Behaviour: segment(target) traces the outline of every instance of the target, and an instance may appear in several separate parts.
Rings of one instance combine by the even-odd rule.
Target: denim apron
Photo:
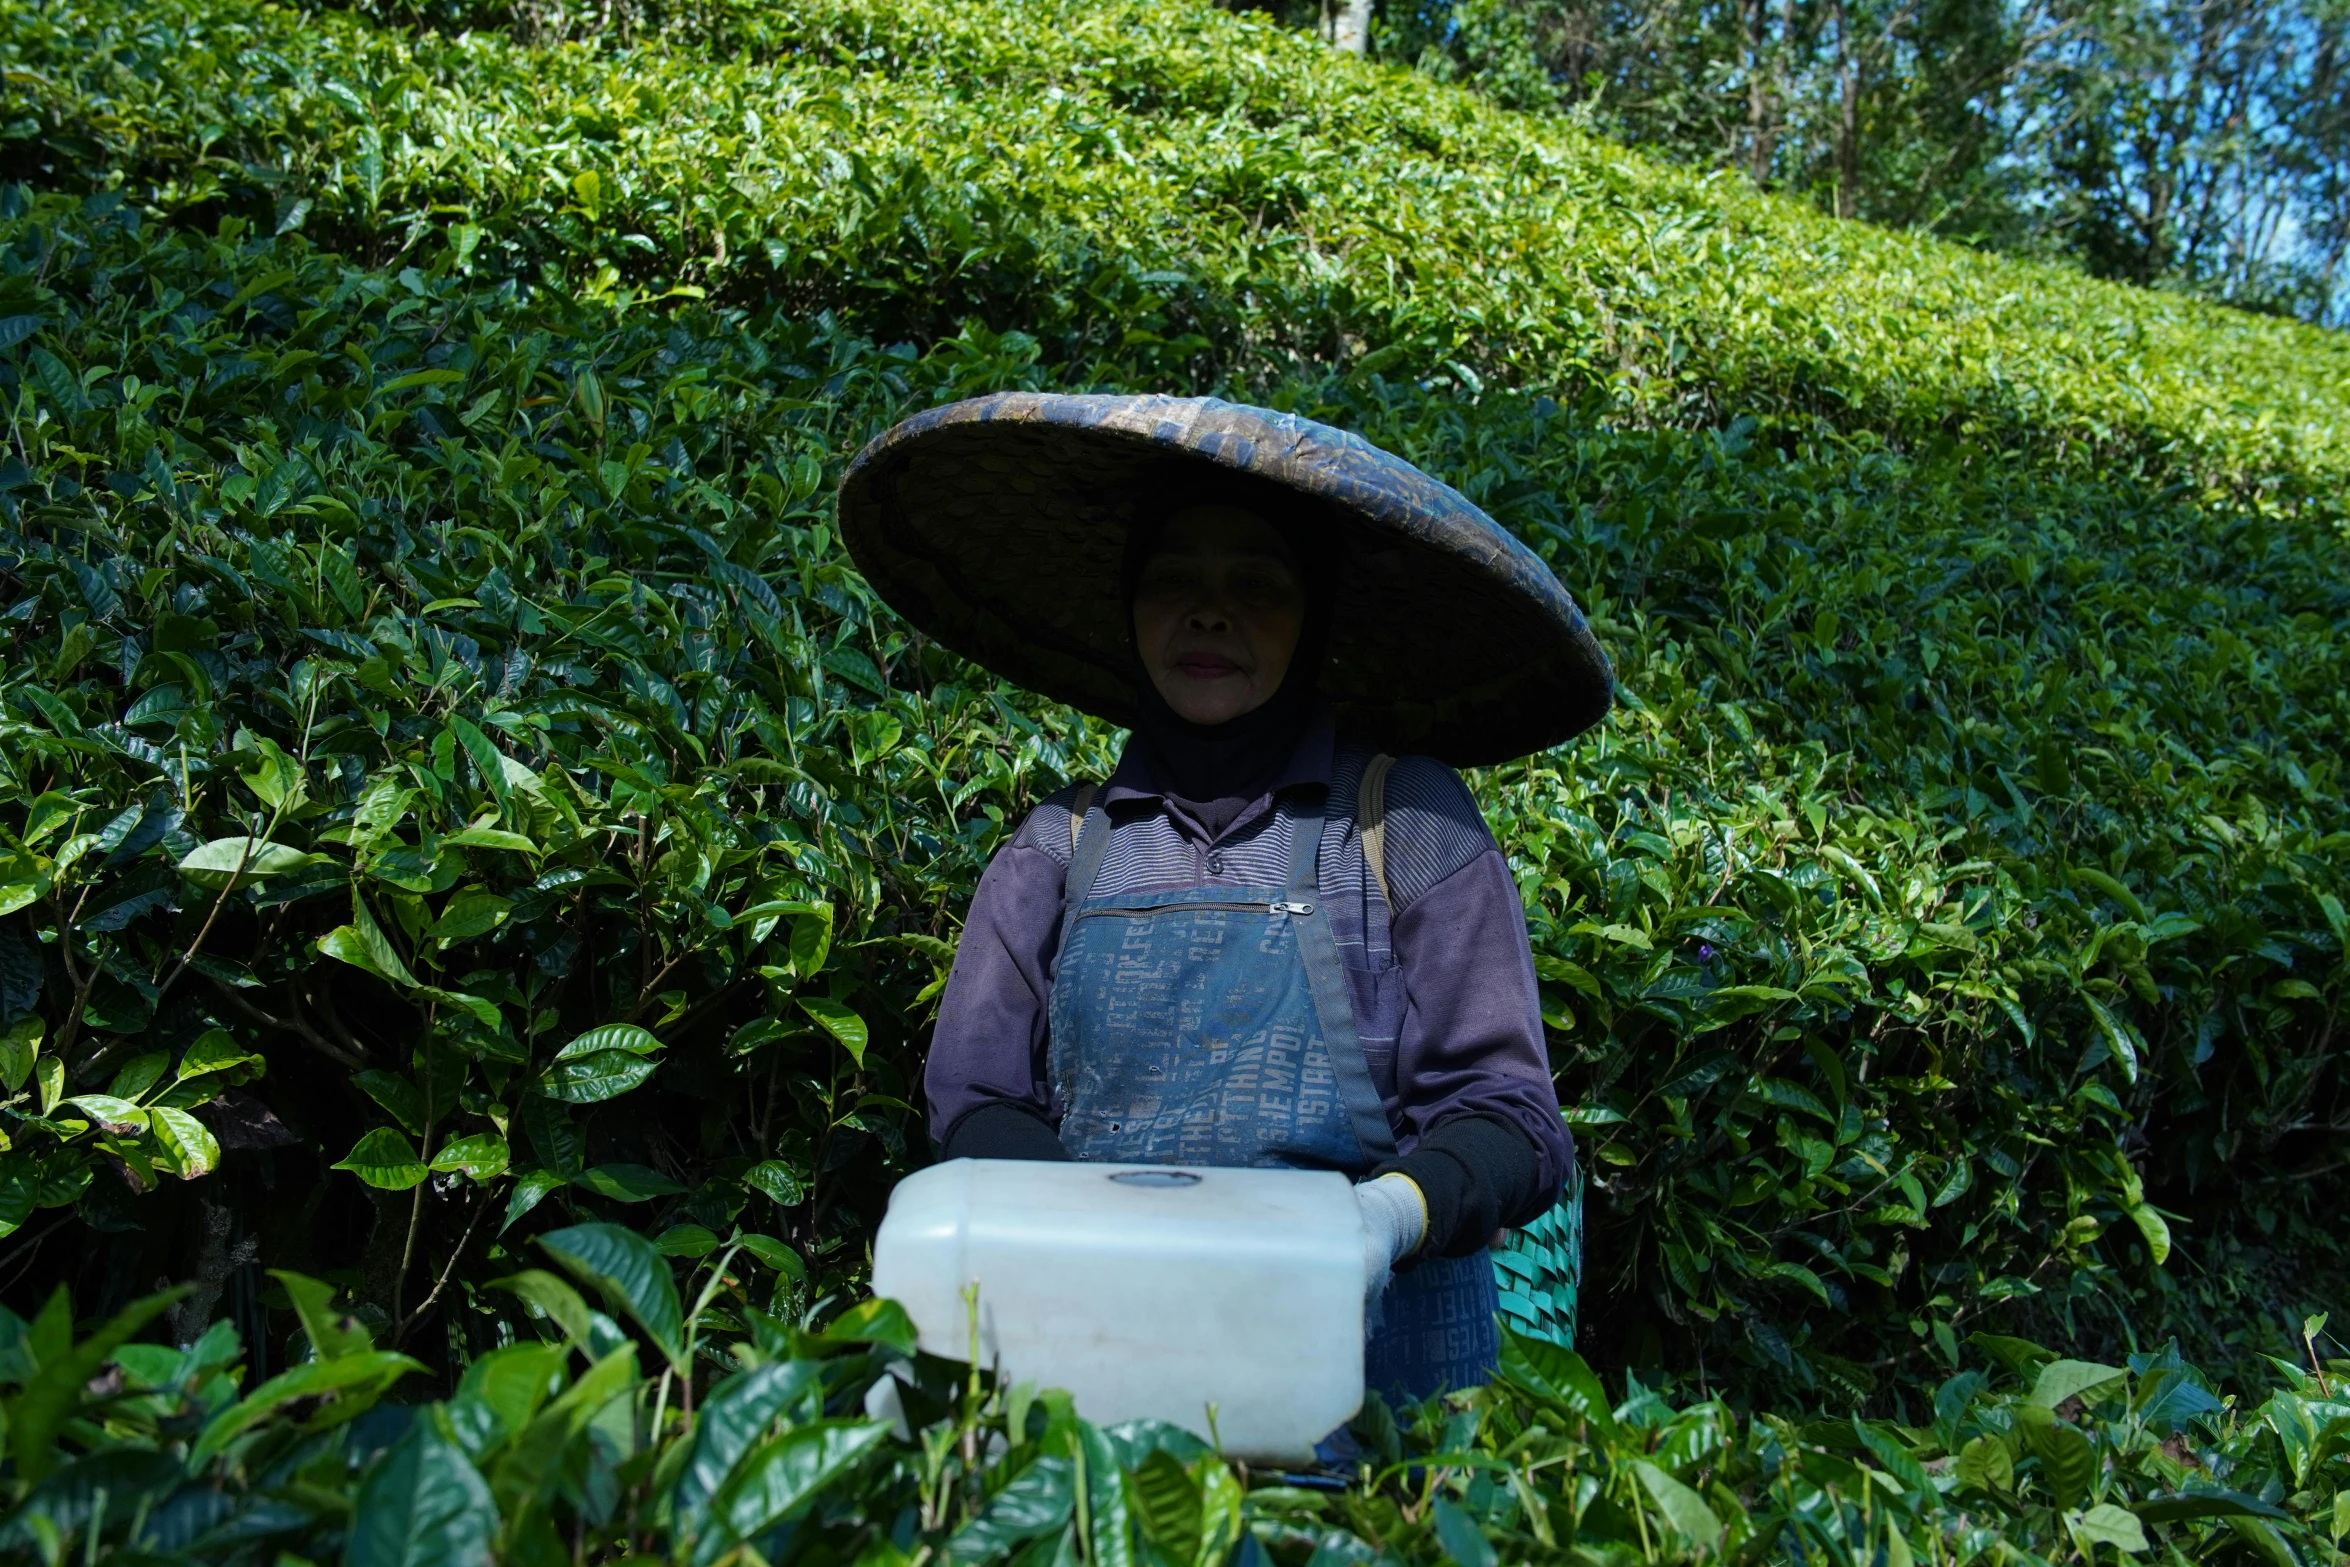
[[[1329,1169],[1359,1177],[1397,1148],[1358,1036],[1350,993],[1319,882],[1323,814],[1319,804],[1281,801],[1292,843],[1286,886],[1207,883],[1098,897],[1091,893],[1113,830],[1100,804],[1087,809],[1068,870],[1061,935],[1049,1005],[1049,1072],[1063,1143],[1075,1158],[1087,1161]],[[1465,1258],[1428,1258],[1397,1274],[1368,1318],[1366,1383],[1391,1398],[1410,1398],[1487,1381],[1499,1353],[1493,1264],[1481,1250]]]

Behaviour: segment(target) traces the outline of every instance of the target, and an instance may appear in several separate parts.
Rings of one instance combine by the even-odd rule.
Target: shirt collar
[[[1269,789],[1242,812],[1234,828],[1255,817],[1271,797],[1295,788],[1314,786],[1327,790],[1332,779],[1336,749],[1334,716],[1327,704],[1319,704],[1292,749],[1288,762]],[[1169,786],[1151,765],[1143,749],[1131,736],[1101,796],[1106,807],[1129,801],[1159,801],[1169,796]]]

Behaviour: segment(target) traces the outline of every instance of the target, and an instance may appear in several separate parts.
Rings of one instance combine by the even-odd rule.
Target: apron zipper
[[[1249,912],[1306,916],[1315,912],[1313,903],[1293,900],[1277,900],[1270,902],[1210,901],[1172,903],[1139,908],[1080,908],[1074,916],[1078,919],[1101,916],[1139,917],[1172,912],[1207,911]]]

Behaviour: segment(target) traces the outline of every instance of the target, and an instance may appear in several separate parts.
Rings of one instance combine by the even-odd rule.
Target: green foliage
[[[371,1304],[398,1319],[403,1297],[386,1275],[417,1240],[445,1252],[503,1201],[509,1226],[556,1191],[587,1208],[691,1194],[676,1216],[722,1230],[755,1201],[792,1237],[752,1255],[795,1280],[875,1210],[905,1149],[911,1038],[943,973],[945,916],[1041,766],[1049,785],[1073,769],[1065,719],[1043,728],[995,693],[940,684],[842,566],[820,513],[826,462],[907,396],[904,359],[822,327],[762,339],[713,321],[704,336],[481,288],[376,279],[286,244],[148,234],[125,211],[58,230],[59,209],[10,219],[14,287],[44,320],[25,348],[21,437],[41,477],[7,491],[19,624],[56,643],[12,669],[8,732],[17,1024],[8,1227],[83,1195],[103,1164],[145,1189],[219,1164],[205,1106],[263,1074],[278,1117],[321,1130],[323,1158],[385,1195],[360,1258]],[[134,320],[155,329],[133,378],[48,414],[39,376]],[[589,1140],[580,1120],[606,1101],[663,1091],[704,1107],[677,1124],[607,1119]],[[136,466],[110,487],[75,454],[103,446]],[[68,290],[25,288],[61,261]]]
[[[29,102],[5,133],[13,161],[201,222],[230,209],[271,230],[304,227],[371,258],[448,263],[637,300],[698,288],[717,299],[842,308],[883,337],[949,337],[967,320],[1038,335],[1059,364],[1104,355],[1159,381],[1265,387],[1299,361],[1468,377],[1679,424],[1785,411],[1909,436],[1938,432],[2102,464],[2150,455],[2194,481],[2269,489],[2338,517],[2349,351],[2338,336],[1857,227],[1713,178],[1663,168],[1563,126],[1501,112],[1409,72],[1343,62],[1312,41],[1176,0],[1034,5],[841,1],[688,9],[666,38],[620,52],[380,30],[346,15],[206,0],[125,9],[101,0],[17,12],[9,45]]]
[[[447,1399],[404,1407],[383,1402],[387,1385],[414,1364],[369,1348],[364,1333],[325,1319],[302,1402],[237,1396],[248,1373],[236,1331],[222,1322],[183,1349],[128,1341],[158,1296],[77,1341],[63,1291],[30,1323],[0,1307],[0,1408],[16,1441],[0,1543],[23,1560],[219,1564],[340,1558],[352,1567],[523,1561],[940,1560],[961,1564],[1069,1561],[1205,1567],[1229,1561],[1452,1563],[2041,1561],[2139,1555],[2188,1560],[2338,1561],[2350,1481],[2350,1361],[2293,1368],[2256,1408],[2225,1405],[2172,1348],[2111,1366],[2061,1360],[2013,1339],[1931,1390],[1930,1403],[1886,1421],[1743,1418],[1718,1401],[1676,1402],[1633,1381],[1612,1408],[1579,1356],[1543,1341],[1509,1337],[1496,1385],[1412,1410],[1374,1406],[1354,1424],[1367,1456],[1354,1474],[1309,1490],[1287,1475],[1229,1466],[1193,1436],[1149,1421],[1103,1430],[1078,1419],[1065,1397],[912,1354],[894,1305],[869,1301],[820,1330],[763,1313],[728,1282],[723,1262],[689,1268],[687,1335],[707,1334],[710,1387],[697,1412],[678,1398],[674,1372],[640,1372],[636,1344],[599,1313],[588,1335],[522,1339],[481,1356]],[[604,1304],[633,1313],[637,1286],[599,1279]],[[289,1275],[289,1289],[325,1305],[326,1287]]]
[[[0,1224],[105,1233],[118,1280],[236,1274],[193,1242],[216,1211],[347,1289],[378,1336],[453,1387],[538,1317],[604,1356],[619,1330],[579,1293],[618,1284],[671,1376],[695,1363],[693,1290],[663,1302],[659,1259],[712,1259],[779,1318],[854,1282],[887,1183],[919,1158],[919,1046],[978,867],[1040,792],[1108,767],[1112,738],[925,647],[870,601],[828,528],[825,491],[850,451],[910,407],[1002,385],[1166,385],[1243,393],[1349,426],[1450,478],[1553,559],[1621,663],[1624,707],[1593,740],[1477,780],[1526,895],[1562,1087],[1595,1180],[1586,1299],[1603,1364],[1689,1367],[1739,1398],[1900,1411],[1989,1324],[2111,1359],[2176,1328],[2238,1376],[2287,1343],[2279,1310],[2339,1288],[2345,913],[2341,341],[1854,229],[1629,160],[1438,88],[1177,4],[1069,10],[832,4],[703,16],[629,52],[381,29],[350,15],[187,1],[12,10],[0,42],[27,106],[0,131],[9,166],[86,199],[11,187],[0,223],[0,384],[8,412],[0,966],[8,1120]],[[1686,1466],[1651,1456],[1606,1504],[1695,1541]],[[1161,1466],[1135,1517],[1187,1544],[1190,1513]],[[2010,1490],[2021,1448],[1943,1446]],[[2071,1438],[2048,1435],[2048,1473],[2084,1474]],[[792,1474],[849,1460],[811,1435]]]
[[[1629,594],[1603,603],[1630,699],[1603,737],[1567,753],[1495,771],[1483,798],[1518,866],[1586,1154],[1608,1189],[1593,1221],[1608,1251],[1642,1257],[1661,1296],[1740,1329],[1746,1352],[1788,1365],[1790,1348],[1751,1316],[1757,1295],[1798,1289],[1839,1310],[1897,1312],[1930,1344],[1996,1299],[2080,1291],[2117,1265],[2161,1293],[2175,1207],[2212,1263],[2226,1256],[2231,1210],[2274,1232],[2299,1170],[2325,1170],[2341,1087],[2330,1024],[2342,1008],[2341,839],[2316,801],[2344,788],[2323,738],[2350,721],[2328,553],[2303,554],[2253,518],[2216,528],[2207,512],[2128,491],[1835,447],[1775,451],[1737,427],[1710,441],[1585,433],[1512,474],[1506,450],[1481,452],[1496,491],[1585,497],[1573,510],[1536,499],[1503,513]],[[2246,662],[2230,647],[2238,629],[2280,653]],[[2245,1138],[2284,1157],[2256,1176]],[[1828,1363],[1833,1378],[1863,1392],[1868,1375]]]

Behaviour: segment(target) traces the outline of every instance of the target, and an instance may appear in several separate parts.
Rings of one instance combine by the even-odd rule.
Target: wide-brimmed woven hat
[[[1352,434],[1305,419],[1219,400],[1158,396],[1001,393],[939,407],[905,420],[871,442],[850,465],[838,498],[843,537],[865,577],[904,617],[943,645],[1026,687],[1120,725],[1134,721],[1133,659],[1123,577],[1129,528],[1162,512],[1188,479],[1261,488],[1260,510],[1310,515],[1341,551],[1323,688],[1345,733],[1395,754],[1427,754],[1467,767],[1543,750],[1588,728],[1607,712],[1613,688],[1609,663],[1572,598],[1540,559],[1458,492]]]

